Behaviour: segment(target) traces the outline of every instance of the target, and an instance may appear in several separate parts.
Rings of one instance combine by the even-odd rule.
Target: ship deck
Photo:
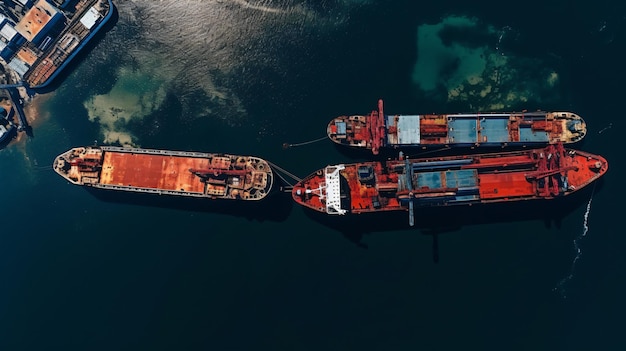
[[[499,173],[483,174],[479,176],[479,183],[480,199],[485,200],[524,197],[531,197],[535,195],[534,183],[529,182],[526,178],[525,173],[518,172],[516,173],[513,172],[509,173]]]
[[[203,193],[205,184],[201,180],[188,170],[209,168],[209,160],[200,158],[147,154],[141,154],[114,152],[108,151],[104,156],[100,180],[100,184],[109,185],[128,186],[142,188]]]
[[[361,213],[394,210],[407,210],[410,206],[439,206],[554,198],[567,195],[584,187],[597,179],[608,170],[608,162],[600,156],[573,150],[566,150],[560,145],[538,149],[500,153],[482,154],[471,156],[452,156],[437,158],[390,160],[383,164],[379,162],[369,162],[341,165],[343,182],[339,191],[342,197],[342,209],[352,213]],[[325,203],[331,199],[331,191],[324,191],[328,179],[324,179],[324,171],[319,171],[294,186],[292,196],[296,202],[318,211],[325,212]]]
[[[335,118],[327,125],[327,135],[333,142],[343,145],[371,149],[374,154],[378,154],[380,148],[389,147],[420,147],[424,149],[437,146],[475,147],[481,145],[493,147],[518,146],[539,146],[559,143],[568,144],[578,142],[586,135],[586,124],[580,116],[570,112],[497,112],[447,114],[385,115],[381,99],[377,110],[373,110],[369,115],[346,115]]]

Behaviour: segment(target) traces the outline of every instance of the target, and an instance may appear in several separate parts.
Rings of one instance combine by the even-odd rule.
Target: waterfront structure
[[[45,0],[39,0],[34,6],[29,9],[21,20],[15,25],[15,30],[19,33],[29,42],[36,45],[44,45],[48,42],[52,41],[52,37],[47,35],[50,33],[64,20],[64,15],[55,7]]]
[[[49,85],[52,81],[72,59],[107,22],[112,16],[114,6],[111,0],[39,0],[33,4],[28,1],[21,2],[23,11],[14,16],[19,19],[14,23],[4,16],[4,24],[0,24],[0,62],[15,73],[18,79],[26,86],[33,89],[40,89]]]

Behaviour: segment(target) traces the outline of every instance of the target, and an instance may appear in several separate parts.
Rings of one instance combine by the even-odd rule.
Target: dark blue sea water
[[[622,139],[625,73],[622,60],[626,38],[626,8],[619,1],[498,3],[386,1],[219,1],[191,2],[119,1],[117,24],[107,31],[39,107],[40,115],[31,137],[0,151],[0,350],[460,350],[624,350],[626,343],[622,335],[626,310],[626,242],[622,226],[624,164]],[[49,168],[56,155],[74,146],[117,141],[152,148],[253,154],[269,160],[302,177],[328,164],[362,160],[369,155],[343,150],[325,141],[284,150],[281,145],[324,137],[326,123],[338,114],[367,113],[382,97],[389,113],[455,112],[534,109],[574,111],[584,117],[590,130],[587,139],[575,147],[605,156],[611,167],[606,177],[580,196],[552,204],[418,212],[416,228],[409,228],[404,215],[331,219],[306,212],[280,193],[260,206],[214,206],[199,202],[95,194],[67,183]]]

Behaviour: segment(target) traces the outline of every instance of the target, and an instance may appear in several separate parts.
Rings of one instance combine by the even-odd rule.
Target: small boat
[[[268,162],[258,157],[211,153],[191,152],[105,146],[75,147],[55,158],[52,169],[72,184],[110,190],[214,199],[227,199],[253,201],[262,200],[270,193],[273,183],[273,172]]]
[[[465,205],[484,203],[503,203],[526,200],[552,199],[569,195],[592,183],[606,173],[609,164],[603,157],[589,153],[565,148],[560,143],[542,148],[513,151],[412,159],[401,157],[394,160],[331,165],[319,170],[300,181],[292,189],[292,198],[299,204],[313,210],[333,215],[356,214],[400,210],[409,212],[409,224],[414,225],[414,207]]]
[[[446,147],[476,147],[480,146],[495,147],[517,146],[522,147],[541,147],[546,145],[559,143],[568,144],[577,142],[584,138],[587,131],[585,121],[573,112],[516,112],[498,113],[494,112],[461,114],[384,115],[383,101],[379,100],[377,110],[365,115],[340,116],[332,120],[327,127],[327,135],[335,143],[352,147],[368,149],[374,154],[378,154],[381,148],[417,147],[421,148]]]
[[[0,116],[0,143],[2,143],[12,138],[13,134],[16,129],[16,127],[14,123],[10,120],[6,118]]]

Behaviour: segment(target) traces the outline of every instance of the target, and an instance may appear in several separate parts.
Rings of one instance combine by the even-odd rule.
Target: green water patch
[[[89,120],[100,124],[105,143],[118,143],[124,145],[135,145],[134,137],[128,130],[126,126],[129,121],[142,119],[156,111],[163,102],[166,95],[165,80],[152,69],[145,71],[125,66],[121,66],[118,71],[118,79],[109,92],[105,94],[94,95],[84,103],[89,115]]]
[[[474,18],[462,16],[447,16],[437,23],[419,25],[417,32],[417,60],[413,68],[412,80],[420,93],[430,96],[474,110],[490,110],[535,108],[557,98],[559,77],[558,72],[540,58],[507,55],[498,48],[506,32],[485,24]]]

